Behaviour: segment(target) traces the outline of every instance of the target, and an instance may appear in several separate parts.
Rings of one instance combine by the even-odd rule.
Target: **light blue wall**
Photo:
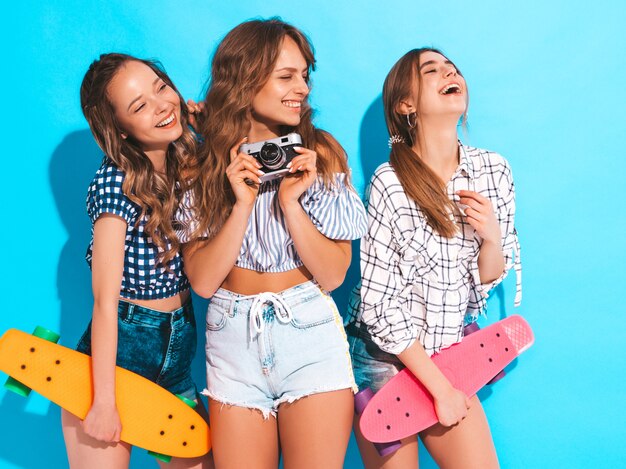
[[[121,51],[145,57],[159,57],[185,96],[198,99],[207,74],[209,55],[220,38],[235,25],[250,17],[280,15],[309,34],[316,48],[319,67],[314,76],[313,104],[318,108],[318,124],[332,132],[348,150],[356,186],[361,190],[376,165],[388,158],[380,98],[382,82],[391,65],[407,50],[424,44],[439,47],[457,63],[468,80],[471,96],[468,143],[501,152],[513,166],[518,195],[518,228],[523,249],[524,302],[515,312],[525,315],[536,332],[536,344],[516,362],[506,379],[482,394],[502,464],[504,468],[626,467],[624,370],[626,268],[623,157],[626,60],[626,4],[620,0],[436,2],[397,0],[393,2],[281,1],[194,2],[65,0],[13,2],[0,18],[2,138],[2,190],[5,311],[0,316],[0,332],[12,327],[31,331],[37,323],[62,332],[62,343],[73,347],[90,314],[89,273],[83,258],[90,230],[84,210],[84,194],[100,158],[80,111],[78,96],[79,84],[88,65],[100,52]],[[27,402],[0,390],[0,468],[66,467],[57,407],[35,394]],[[490,300],[490,315],[483,325],[513,312],[514,281],[512,275]],[[351,442],[346,467],[361,468],[355,445]],[[147,458],[138,450],[133,467],[153,467]],[[344,306],[348,284],[335,294],[340,306]],[[199,382],[203,379],[202,360],[198,358],[194,372]],[[347,284],[356,282],[357,266],[353,264]],[[423,452],[423,467],[433,467]]]

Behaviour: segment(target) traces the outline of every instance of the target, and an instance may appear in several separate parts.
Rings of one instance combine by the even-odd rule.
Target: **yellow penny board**
[[[174,457],[196,457],[206,454],[210,448],[209,428],[204,419],[194,410],[173,394],[148,379],[116,366],[116,402],[122,425],[121,440],[133,445],[155,452]],[[68,348],[11,328],[0,339],[0,370],[27,386],[81,419],[85,418],[93,399],[93,386],[91,370],[91,357]]]

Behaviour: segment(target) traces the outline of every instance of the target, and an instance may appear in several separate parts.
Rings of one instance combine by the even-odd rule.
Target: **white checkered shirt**
[[[517,279],[515,306],[521,302],[521,274],[520,249],[514,224],[515,204],[514,184],[510,168],[506,160],[498,154],[460,144],[460,164],[447,185],[448,194],[451,199],[457,190],[472,190],[490,199],[501,227],[505,270],[499,278],[487,284],[481,283],[478,265],[478,257],[482,240],[475,231],[464,219],[459,222],[459,232],[452,238],[441,237],[427,224],[421,210],[405,193],[390,163],[382,164],[372,177],[368,191],[368,232],[361,241],[361,273],[360,302],[358,285],[351,300],[348,323],[353,322],[358,327],[365,325],[374,342],[383,350],[397,355],[419,340],[430,355],[461,340],[464,325],[473,321],[485,308],[488,291],[501,282],[511,267],[515,268]]]

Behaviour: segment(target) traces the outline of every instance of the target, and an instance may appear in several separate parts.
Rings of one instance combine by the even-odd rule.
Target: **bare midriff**
[[[235,267],[231,270],[221,286],[223,288],[232,292],[244,295],[253,295],[265,292],[273,292],[277,293],[312,279],[310,272],[303,266],[284,272],[258,272],[253,270]]]
[[[182,307],[188,300],[190,296],[190,290],[186,290],[167,298],[149,300],[131,299],[121,298],[122,300],[161,312],[172,312]]]

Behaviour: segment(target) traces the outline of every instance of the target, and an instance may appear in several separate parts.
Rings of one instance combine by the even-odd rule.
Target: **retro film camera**
[[[246,144],[241,144],[240,151],[254,157],[262,165],[261,170],[266,173],[260,177],[261,182],[265,182],[285,176],[290,171],[286,166],[291,160],[299,154],[293,148],[302,145],[302,140],[300,135],[296,133],[289,133],[287,135],[264,141]]]

